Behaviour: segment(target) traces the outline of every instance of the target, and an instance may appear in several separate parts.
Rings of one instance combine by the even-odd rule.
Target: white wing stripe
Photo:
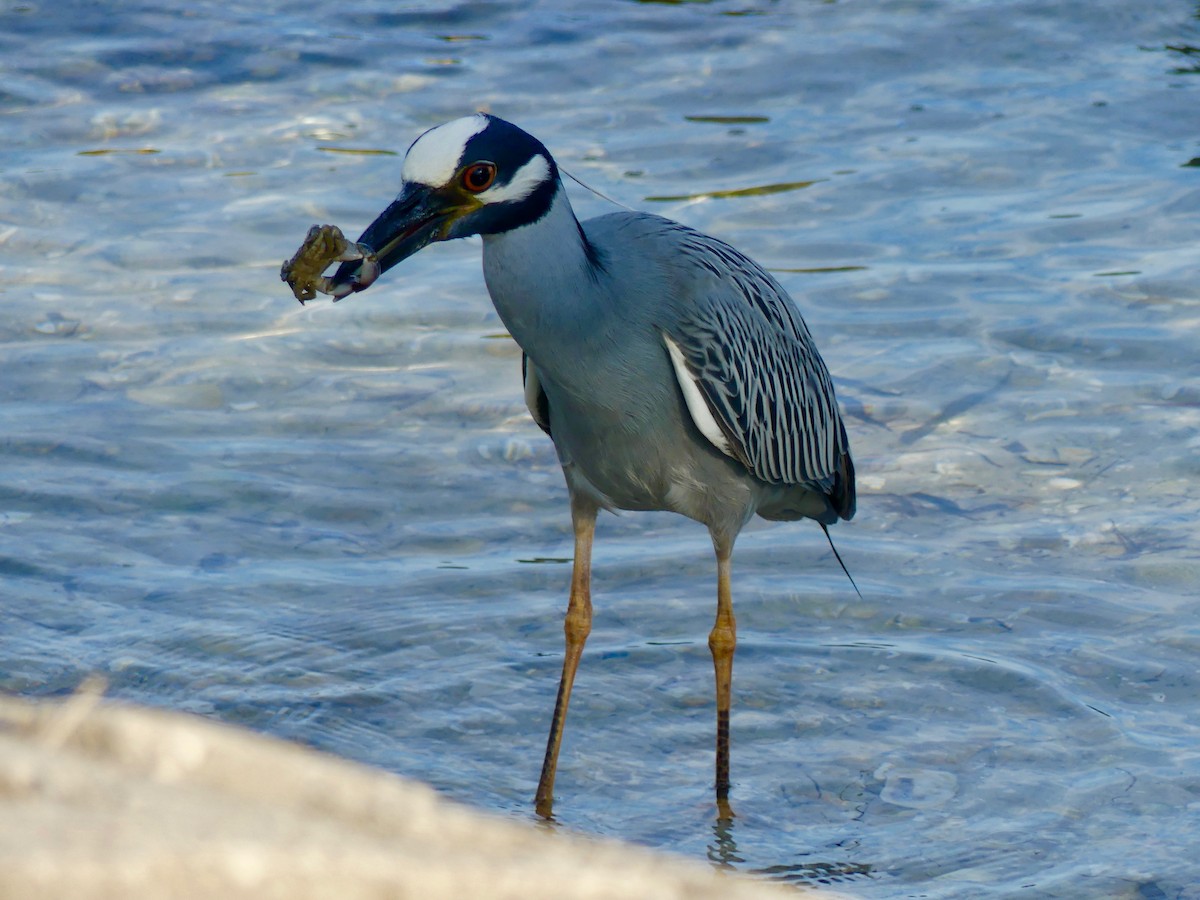
[[[669,353],[674,371],[684,397],[687,408],[696,427],[718,450],[731,457],[736,458],[732,448],[709,408],[694,377],[688,368],[681,350],[674,340],[664,333],[663,338]]]
[[[549,422],[543,421],[539,409],[539,396],[541,388],[536,368],[531,360],[525,357],[523,361],[524,367],[523,371],[524,379],[524,398],[528,409],[536,424],[544,430],[549,431]]]

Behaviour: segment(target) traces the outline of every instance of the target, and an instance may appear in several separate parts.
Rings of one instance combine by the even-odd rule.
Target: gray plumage
[[[526,399],[532,416],[553,439],[569,490],[576,548],[566,623],[566,655],[537,796],[537,812],[549,817],[559,749],[575,673],[591,624],[590,561],[595,516],[600,509],[671,510],[706,524],[712,538],[718,567],[717,618],[709,637],[717,688],[716,794],[720,816],[729,816],[729,716],[735,629],[730,582],[730,560],[736,536],[754,513],[770,519],[813,518],[824,527],[855,513],[854,466],[829,374],[795,305],[775,279],[749,258],[723,242],[658,216],[621,211],[578,223],[552,157],[541,143],[509,122],[482,114],[453,121],[420,135],[406,154],[399,197],[365,230],[358,243],[363,260],[344,262],[327,288],[336,298],[366,288],[382,273],[430,242],[481,234],[485,280],[496,310],[522,351]]]
[[[782,287],[756,263],[726,244],[667,219],[639,212],[618,212],[587,220],[578,228],[561,184],[546,218],[519,231],[485,236],[483,259],[488,288],[499,314],[532,363],[541,397],[530,397],[530,411],[553,438],[573,489],[592,490],[601,506],[628,509],[668,509],[696,519],[726,535],[734,535],[755,512],[774,519],[814,518],[827,524],[853,514],[855,501],[852,463],[830,376],[799,313]],[[674,339],[732,451],[731,457],[701,435],[686,407],[664,337]]]

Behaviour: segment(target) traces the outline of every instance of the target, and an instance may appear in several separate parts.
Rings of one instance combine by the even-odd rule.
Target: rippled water
[[[0,338],[3,356],[0,504],[0,688],[32,695],[67,692],[88,672],[104,673],[114,696],[213,715],[414,776],[473,806],[528,818],[558,673],[571,544],[564,489],[551,446],[523,411],[517,351],[488,305],[474,241],[430,248],[351,301],[298,307],[276,275],[312,221],[334,222],[356,235],[396,191],[401,153],[424,127],[485,107],[541,136],[565,167],[607,195],[726,237],[774,270],[800,302],[838,384],[860,473],[859,516],[833,533],[865,597],[857,599],[814,526],[755,524],[741,537],[734,565],[740,641],[735,671],[733,824],[715,824],[711,805],[713,560],[704,529],[678,517],[640,513],[601,519],[595,562],[596,622],[580,674],[559,775],[557,815],[567,828],[622,837],[787,881],[834,881],[867,897],[1200,897],[1200,691],[1200,540],[1200,258],[1200,12],[1194,2],[884,2],[301,4],[0,2]],[[579,188],[581,215],[610,208]]]

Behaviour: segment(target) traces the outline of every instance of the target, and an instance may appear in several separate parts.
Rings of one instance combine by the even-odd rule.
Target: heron
[[[823,529],[856,513],[855,471],[832,380],[801,314],[785,289],[765,269],[727,243],[658,215],[624,209],[582,221],[575,216],[556,160],[539,140],[505,119],[479,112],[432,128],[417,136],[404,157],[399,194],[363,232],[356,246],[335,257],[342,265],[319,287],[336,300],[367,288],[383,273],[431,243],[480,234],[486,287],[499,317],[521,350],[524,396],[533,420],[552,440],[565,477],[574,537],[573,568],[564,626],[566,651],[534,806],[539,816],[552,817],[556,771],[573,684],[592,622],[591,559],[596,518],[601,510],[667,510],[706,525],[716,557],[717,613],[708,638],[716,682],[715,796],[720,814],[730,815],[730,715],[736,628],[731,585],[731,560],[736,538],[754,514],[769,520],[814,519]]]

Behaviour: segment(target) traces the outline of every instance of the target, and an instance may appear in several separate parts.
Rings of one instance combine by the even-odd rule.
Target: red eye
[[[461,184],[464,189],[472,193],[479,193],[485,191],[493,184],[496,174],[496,166],[489,162],[479,162],[468,166],[461,173]]]

